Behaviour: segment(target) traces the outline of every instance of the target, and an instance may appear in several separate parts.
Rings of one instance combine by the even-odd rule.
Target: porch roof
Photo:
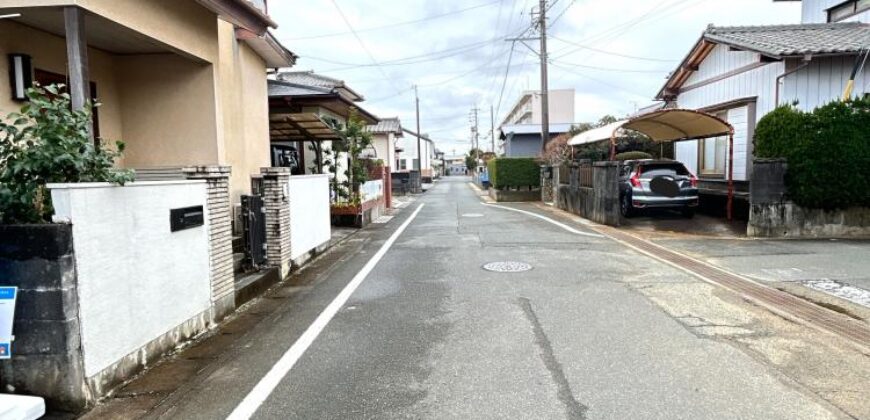
[[[340,139],[338,133],[329,126],[314,113],[285,113],[283,114],[271,114],[269,118],[270,132],[270,137],[272,141],[331,141]]]

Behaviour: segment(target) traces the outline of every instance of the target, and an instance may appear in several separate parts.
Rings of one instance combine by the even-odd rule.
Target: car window
[[[665,163],[663,164],[653,164],[643,165],[642,168],[641,173],[644,178],[652,178],[665,175],[673,176],[677,175],[682,176],[686,176],[690,174],[683,164],[673,163]]]

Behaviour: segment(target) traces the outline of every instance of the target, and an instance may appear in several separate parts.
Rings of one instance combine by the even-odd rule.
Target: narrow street
[[[528,214],[481,203],[465,177],[447,177],[388,223],[363,230],[301,273],[299,285],[280,287],[225,326],[219,338],[182,352],[171,374],[149,379],[149,373],[120,391],[116,397],[90,414],[92,418],[143,416],[155,418],[215,419],[228,417],[257,386],[253,418],[472,418],[679,419],[728,418],[753,419],[809,419],[850,418],[829,401],[860,410],[867,379],[866,356],[839,347],[837,340],[800,329],[667,266],[577,225],[561,226]],[[832,346],[824,352],[852,358],[851,375],[838,376],[848,387],[826,401],[824,392],[800,384],[802,376],[776,370],[764,361],[764,353],[797,336],[807,339],[803,347]],[[376,254],[387,240],[405,221],[410,223],[287,373],[265,388],[262,381],[303,333]],[[502,273],[483,270],[482,265],[502,260],[531,264],[531,271]],[[747,348],[764,347],[755,355],[728,339],[737,336]],[[184,384],[168,394],[165,385],[174,380]],[[801,360],[807,370],[817,368],[811,357]],[[839,384],[835,378],[824,386],[833,392]],[[134,411],[157,400],[157,407]],[[511,205],[532,212],[533,205]]]

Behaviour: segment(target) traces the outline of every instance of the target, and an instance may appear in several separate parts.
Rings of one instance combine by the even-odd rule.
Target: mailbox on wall
[[[190,207],[173,209],[170,210],[170,228],[171,232],[179,231],[201,226],[204,224],[204,213],[203,206],[194,206]]]

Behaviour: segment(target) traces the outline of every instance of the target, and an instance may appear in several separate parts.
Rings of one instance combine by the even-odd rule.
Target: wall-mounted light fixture
[[[9,54],[10,81],[11,83],[12,99],[18,101],[23,101],[27,99],[26,90],[32,86],[33,82],[33,75],[32,60],[31,56],[24,54]]]

